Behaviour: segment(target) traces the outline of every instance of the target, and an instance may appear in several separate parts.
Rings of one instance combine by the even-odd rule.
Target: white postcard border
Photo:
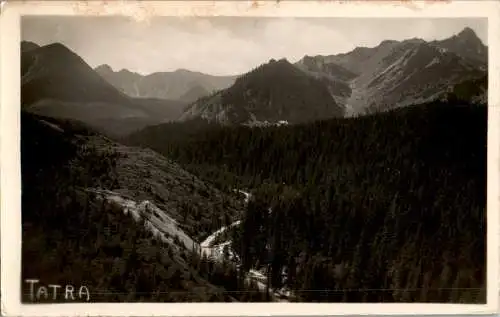
[[[499,311],[499,284],[498,271],[499,257],[499,205],[500,97],[500,2],[493,0],[457,1],[277,1],[94,1],[17,1],[1,3],[0,26],[0,126],[1,268],[1,295],[2,313],[11,316],[212,316],[317,315],[372,314],[382,315],[405,314],[491,314]],[[431,304],[343,304],[280,303],[168,303],[64,304],[20,304],[21,287],[20,270],[21,245],[20,111],[20,19],[21,15],[128,15],[147,24],[147,18],[155,15],[174,16],[191,16],[346,17],[488,17],[489,75],[488,143],[487,212],[487,305]]]

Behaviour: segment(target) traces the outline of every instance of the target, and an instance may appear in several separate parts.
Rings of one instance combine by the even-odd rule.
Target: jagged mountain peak
[[[473,29],[469,27],[465,27],[464,29],[455,35],[444,41],[448,41],[457,43],[454,45],[471,46],[484,46],[484,44]]]
[[[68,53],[72,55],[77,55],[72,50],[63,44],[59,42],[55,42],[44,46],[43,47],[44,50],[49,52],[56,53],[66,54]]]
[[[202,75],[202,73],[200,72],[194,71],[187,69],[183,68],[179,68],[174,71],[175,74],[190,75]]]
[[[173,72],[178,73],[191,73],[191,71],[187,69],[183,68],[178,68],[180,69],[177,69]]]
[[[377,46],[393,45],[399,43],[399,41],[393,40],[384,40]]]
[[[291,75],[298,72],[303,75],[301,71],[297,68],[285,58],[277,59],[271,59],[266,63],[262,64],[254,69],[250,71],[236,79],[235,83],[239,83],[246,82],[248,78],[264,75],[266,78],[270,76],[276,76],[280,77],[286,74]]]
[[[476,33],[473,29],[469,27],[465,27],[462,31],[457,34],[457,38],[458,37],[469,39],[479,39],[479,38]]]
[[[31,50],[25,53],[29,55],[37,55],[44,59],[46,63],[48,63],[55,67],[58,67],[64,65],[70,65],[74,66],[79,65],[81,71],[81,67],[88,67],[92,70],[84,60],[75,52],[65,45],[59,42],[55,42],[50,44],[38,47],[36,50]]]
[[[407,44],[423,44],[427,43],[426,41],[420,38],[414,37],[415,38],[408,39],[403,41],[402,43]]]
[[[110,73],[114,72],[113,68],[110,65],[106,64],[102,64],[98,66],[95,69],[95,71],[100,72],[106,72]]]
[[[282,58],[277,60],[273,58],[271,59],[270,59],[268,64],[287,64],[291,65],[291,63],[286,59],[288,58]]]
[[[138,73],[128,70],[130,69],[123,68],[117,72],[118,74],[131,75],[138,75]]]
[[[477,35],[475,31],[471,27],[467,27],[458,33],[444,40],[436,41],[431,42],[431,44],[445,49],[458,55],[464,58],[472,61],[479,62],[483,67],[486,65],[488,56],[487,52],[487,48],[482,41]]]
[[[459,43],[463,45],[471,45],[469,46],[479,45],[483,46],[484,44],[477,34],[472,28],[468,27],[467,27],[458,33],[447,39],[443,40],[443,42],[447,41],[451,41]]]
[[[339,54],[338,55],[358,54],[361,54],[366,53],[372,49],[373,48],[371,48],[364,46],[356,46],[352,51],[347,53]]]
[[[39,47],[41,46],[36,43],[29,41],[22,41],[21,44],[21,51],[25,52],[26,51],[34,49],[41,48]]]

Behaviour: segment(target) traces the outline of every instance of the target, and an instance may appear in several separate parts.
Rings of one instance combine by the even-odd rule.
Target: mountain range
[[[186,103],[178,100],[174,100],[147,98],[134,98],[122,93],[100,76],[79,56],[60,43],[55,43],[40,47],[34,43],[25,42],[21,43],[21,100],[22,108],[33,113],[57,117],[80,120],[101,131],[111,135],[120,135],[129,133],[146,126],[177,119]]]
[[[348,53],[328,56],[306,56],[294,64],[286,59],[272,59],[242,75],[225,79],[184,70],[142,76],[125,70],[115,72],[107,65],[94,69],[72,50],[59,43],[42,46],[29,42],[21,42],[21,103],[22,236],[22,279],[40,277],[49,284],[89,285],[93,302],[293,301],[314,302],[427,302],[484,303],[486,299],[486,244],[487,48],[469,28],[446,40],[427,42],[420,39],[384,41],[374,48],[357,48]],[[26,288],[22,302],[30,302]]]
[[[158,98],[163,99],[182,100],[188,102],[193,102],[199,98],[209,94],[215,91],[227,88],[233,84],[237,76],[214,76],[182,69],[177,70],[173,72],[158,72],[143,76],[143,75],[124,69],[116,72],[108,65],[101,65],[95,68],[95,71],[115,87],[124,93],[130,96],[135,97]]]
[[[443,40],[428,42],[417,38],[401,41],[387,40],[372,48],[358,47],[347,53],[325,56],[305,56],[296,63],[290,63],[287,59],[271,60],[240,76],[214,76],[182,69],[172,72],[159,72],[143,76],[125,69],[115,72],[106,64],[93,69],[79,56],[60,43],[55,43],[41,47],[34,43],[22,42],[22,104],[32,112],[45,115],[77,119],[87,123],[109,134],[122,135],[136,131],[147,126],[175,120],[187,120],[198,117],[225,124],[237,124],[258,125],[264,123],[301,123],[324,119],[383,111],[403,106],[445,98],[455,87],[487,76],[487,49],[471,28],[466,28],[457,34]],[[484,100],[488,89],[485,85],[474,98]]]
[[[180,119],[186,120],[198,117],[226,124],[249,124],[254,125],[260,122],[278,122],[283,121],[294,123],[307,122],[334,117],[356,115],[389,110],[394,108],[446,98],[454,91],[456,86],[487,77],[487,48],[471,28],[466,28],[457,34],[444,40],[427,42],[418,38],[401,41],[387,40],[372,48],[359,47],[348,53],[326,56],[306,56],[293,64],[284,59],[277,61],[273,60],[239,77],[232,86],[209,96],[199,99],[188,107]],[[487,93],[486,84],[477,94],[469,97],[484,100]]]
[[[387,40],[372,48],[359,47],[348,53],[326,56],[305,57],[297,63],[300,68],[324,78],[332,80],[335,84],[350,88],[350,93],[347,97],[339,92],[333,92],[339,102],[344,105],[347,114],[357,114],[364,113],[368,110],[381,111],[440,98],[442,94],[451,89],[454,85],[472,78],[477,78],[485,75],[487,71],[487,48],[471,28],[466,28],[457,34],[444,40],[427,42],[417,38],[400,41]]]

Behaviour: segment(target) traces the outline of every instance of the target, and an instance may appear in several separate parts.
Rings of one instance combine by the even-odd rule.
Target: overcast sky
[[[442,39],[457,33],[467,26],[475,30],[478,36],[487,44],[487,19],[443,18],[439,19],[353,18],[240,18],[226,17],[192,18],[158,17],[153,19],[148,23],[135,21],[125,17],[60,17],[34,16],[22,18],[22,39],[35,42],[42,45],[60,41],[82,57],[93,67],[103,64],[109,64],[114,70],[127,69],[144,74],[160,71],[172,71],[182,68],[217,75],[227,75],[243,73],[273,58],[278,59],[284,57],[293,63],[305,55],[327,55],[346,52],[358,46],[376,47],[384,39],[400,40],[417,37],[427,40]]]

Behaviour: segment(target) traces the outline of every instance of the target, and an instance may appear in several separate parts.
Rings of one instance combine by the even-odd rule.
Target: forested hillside
[[[277,60],[272,60],[260,66],[237,78],[233,85],[212,95],[200,99],[187,108],[180,119],[185,120],[200,118],[227,125],[249,124],[264,121],[275,122],[285,120],[294,123],[310,122],[315,120],[343,116],[343,108],[337,104],[331,95],[327,84],[321,80],[308,75],[290,63],[285,59]]]
[[[300,301],[374,301],[485,302],[486,208],[486,151],[487,107],[449,102],[430,103],[357,118],[334,119],[299,125],[267,128],[231,127],[216,127],[195,122],[180,124],[151,127],[131,136],[129,142],[150,147],[182,163],[186,168],[221,187],[252,188],[256,200],[249,205],[240,230],[234,233],[235,247],[246,269],[269,266],[269,277],[273,286],[284,284],[293,290]],[[281,276],[284,267],[287,277]]]
[[[242,283],[233,264],[228,262],[215,263],[186,248],[180,248],[178,244],[166,243],[150,232],[143,221],[137,222],[118,205],[102,199],[87,190],[91,188],[112,189],[119,187],[121,180],[119,166],[124,153],[115,150],[112,143],[78,122],[58,120],[22,113],[21,131],[22,187],[22,279],[40,278],[43,285],[54,284],[65,285],[69,282],[77,288],[82,284],[89,288],[91,302],[155,301],[159,302],[236,301],[256,301],[265,300],[264,294],[259,292],[257,287]],[[187,199],[192,203],[190,210],[183,210],[185,231],[204,234],[204,228],[210,227],[210,217],[217,216],[210,200],[214,198],[214,192],[207,189],[213,196],[209,199],[204,199],[204,215],[196,214],[196,195],[186,190],[179,199]],[[23,282],[22,300],[30,302],[29,285]],[[193,187],[201,185],[193,180],[185,185]],[[144,167],[136,166],[135,173],[143,173]],[[150,178],[143,176],[143,184],[150,185]],[[178,181],[181,170],[171,177]],[[169,211],[174,213],[173,204],[167,205]],[[135,160],[136,165],[143,164],[141,160]],[[101,144],[95,140],[105,140]]]

